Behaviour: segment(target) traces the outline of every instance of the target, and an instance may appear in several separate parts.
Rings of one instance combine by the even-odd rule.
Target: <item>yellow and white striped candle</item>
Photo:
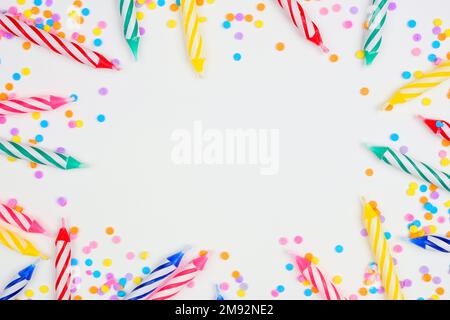
[[[48,257],[41,253],[31,242],[15,233],[1,226],[0,227],[0,243],[12,250],[28,256],[40,257],[43,259],[48,259]]]
[[[416,80],[409,83],[397,90],[384,107],[384,110],[389,111],[393,109],[395,105],[405,103],[421,95],[427,91],[439,85],[450,78],[450,60],[442,62],[435,68],[431,71],[427,73],[421,74]]]
[[[386,295],[391,300],[404,300],[404,295],[403,295],[399,279],[390,251],[386,238],[381,226],[380,213],[372,204],[366,202],[363,198],[363,215],[364,225],[367,231],[368,237],[372,251],[378,265],[378,268]]]
[[[198,15],[197,10],[196,0],[180,0],[181,7],[182,25],[185,36],[187,49],[189,58],[194,69],[197,74],[203,75],[204,71],[205,57],[204,49],[203,38],[200,32],[200,19]]]

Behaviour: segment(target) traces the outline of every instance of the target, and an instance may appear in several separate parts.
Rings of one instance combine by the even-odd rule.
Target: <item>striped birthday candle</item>
[[[56,278],[55,283],[55,289],[57,300],[71,300],[71,293],[70,289],[71,281],[71,241],[69,233],[65,226],[64,220],[62,220],[62,224],[55,241],[55,246],[56,252],[54,265]]]
[[[72,59],[78,62],[95,68],[118,69],[112,62],[99,53],[83,47],[74,42],[61,38],[56,35],[37,28],[17,19],[13,16],[8,14],[0,13],[0,30],[15,36],[20,37],[34,44],[48,49],[60,55],[62,55]]]
[[[86,166],[71,156],[67,156],[59,152],[49,151],[33,146],[21,144],[11,141],[0,139],[0,153],[13,158],[19,159],[28,160],[35,163],[43,165],[53,166],[57,168],[65,170],[74,169],[85,167]]]
[[[48,234],[48,232],[34,219],[29,216],[14,209],[4,204],[0,204],[0,220],[25,232],[32,233],[44,234]]]
[[[328,280],[321,270],[311,263],[311,261],[301,256],[295,255],[295,258],[300,271],[303,276],[320,294],[324,299],[329,300],[344,300],[346,299],[339,291],[332,282]]]
[[[11,300],[23,291],[28,284],[32,277],[36,267],[36,263],[33,263],[25,268],[18,272],[18,274],[13,280],[8,283],[0,294],[0,300]]]
[[[143,279],[141,283],[130,292],[125,298],[127,300],[141,300],[145,299],[157,289],[160,285],[164,283],[167,279],[178,267],[184,255],[184,252],[180,251],[168,257],[167,257],[165,261],[154,269],[147,277]]]
[[[409,239],[410,242],[424,249],[433,251],[437,251],[445,253],[450,253],[450,240],[448,237],[444,236],[431,235],[427,235],[422,237],[412,238]]]
[[[363,216],[364,226],[367,231],[367,235],[372,252],[376,260],[379,270],[382,283],[385,290],[385,293],[390,300],[404,300],[404,296],[401,287],[399,279],[385,234],[382,229],[380,217],[380,213],[371,203],[367,203],[363,198]]]
[[[421,116],[418,117],[432,130],[433,134],[434,133],[441,136],[444,140],[450,141],[450,123],[447,122],[443,120],[428,119]]]
[[[150,300],[165,300],[169,299],[177,294],[190,282],[196,277],[198,273],[202,271],[208,259],[206,255],[194,259],[185,266],[181,268],[166,282],[160,287],[152,294],[147,298]]]
[[[392,148],[381,146],[367,146],[378,158],[386,163],[399,169],[411,175],[413,175],[424,180],[429,183],[441,187],[450,192],[450,175],[444,172],[438,170],[422,162],[416,160]]]
[[[0,115],[9,115],[31,113],[36,112],[40,112],[51,111],[56,109],[69,103],[75,100],[71,97],[60,97],[52,95],[46,96],[36,96],[20,98],[16,98],[5,100],[0,100]]]
[[[391,111],[398,104],[402,104],[407,102],[418,97],[427,91],[439,85],[450,78],[450,60],[442,62],[429,72],[428,73],[420,74],[417,79],[405,85],[396,91],[384,107],[384,111]]]
[[[197,7],[196,0],[180,0],[181,8],[182,26],[185,36],[186,44],[189,58],[192,65],[196,73],[202,76],[204,72],[205,56],[204,49],[203,38],[200,31],[200,19],[197,12]]]
[[[316,24],[314,23],[306,13],[299,1],[295,0],[277,0],[279,5],[286,13],[290,18],[296,29],[300,31],[301,34],[305,36],[306,39],[322,49],[322,51],[326,53],[330,51],[324,46],[320,31]]]
[[[134,0],[120,0],[120,14],[122,18],[124,36],[127,43],[130,48],[135,59],[137,59],[138,53],[139,42],[140,40],[139,27],[136,13],[137,11]]]
[[[369,13],[367,23],[367,29],[365,33],[364,47],[365,61],[367,65],[371,65],[378,53],[382,42],[382,34],[383,30],[386,20],[389,3],[389,0],[372,0],[372,4],[369,8]]]
[[[43,255],[31,242],[17,234],[1,226],[0,227],[0,243],[12,250],[27,256],[41,257],[43,259],[47,259],[47,256]]]

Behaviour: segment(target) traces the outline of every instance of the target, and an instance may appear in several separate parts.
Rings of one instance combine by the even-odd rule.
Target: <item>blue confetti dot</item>
[[[424,208],[429,211],[431,211],[433,207],[431,203],[429,202],[428,202],[424,204]]]
[[[386,239],[389,240],[391,237],[391,233],[389,232],[385,232],[384,234]]]
[[[305,289],[304,292],[305,296],[309,297],[310,296],[312,295],[312,290],[310,289]]]
[[[289,263],[285,265],[285,267],[287,271],[292,271],[294,268],[293,264]]]
[[[236,61],[240,61],[242,58],[241,54],[240,53],[236,53],[233,55],[233,59]]]
[[[93,41],[94,46],[98,47],[102,45],[102,43],[103,43],[101,39],[98,38]]]
[[[165,0],[158,0],[157,4],[159,5],[157,6],[163,7],[165,4],[166,3]]]
[[[421,185],[419,189],[421,192],[426,192],[428,189],[429,188],[425,185]]]
[[[398,141],[399,139],[399,135],[396,133],[394,133],[390,135],[390,139],[393,141]]]
[[[408,71],[404,71],[402,74],[402,78],[406,79],[410,79],[411,77],[411,72]]]
[[[338,245],[335,247],[335,251],[338,253],[339,253],[343,252],[343,248],[344,249],[342,245]]]
[[[37,6],[43,5],[42,4],[42,0],[34,0],[34,4]]]
[[[126,287],[125,286],[127,282],[127,279],[125,278],[121,278],[119,279],[119,283],[122,287]]]
[[[54,25],[54,21],[52,19],[48,19],[46,22],[47,25],[51,27]]]
[[[278,285],[276,288],[276,290],[280,293],[284,292],[285,291],[285,287],[282,285]]]
[[[87,8],[83,8],[81,11],[82,15],[84,16],[88,16],[90,14],[90,10]]]
[[[47,128],[49,124],[47,120],[43,120],[40,122],[40,126],[43,128]]]
[[[436,127],[440,128],[444,127],[444,123],[440,121],[436,121],[436,125],[435,123]]]
[[[42,142],[44,139],[42,135],[39,134],[35,136],[35,140],[38,142]]]
[[[432,42],[432,47],[436,49],[440,47],[441,44],[440,43],[438,40],[436,40]]]
[[[437,58],[435,54],[431,54],[429,55],[428,56],[428,60],[431,62],[435,62]]]
[[[71,93],[70,98],[72,98],[73,102],[79,101],[78,100],[78,96],[76,94],[72,94]]]
[[[421,222],[418,220],[414,220],[413,223],[413,225],[417,226],[415,227],[420,227],[421,226]]]
[[[105,116],[102,114],[101,114],[97,116],[97,121],[102,123],[103,122],[106,120]]]
[[[231,27],[231,23],[229,21],[225,21],[223,22],[223,26],[225,29],[229,29]]]
[[[416,25],[417,24],[415,20],[409,20],[407,23],[408,27],[410,28],[414,28]]]
[[[18,73],[14,73],[12,76],[13,80],[17,81],[21,79],[21,75]]]
[[[123,297],[127,294],[125,292],[121,290],[122,291],[118,291],[117,294],[118,297]]]
[[[71,265],[74,266],[78,265],[78,260],[76,258],[72,258],[71,261]]]
[[[93,262],[92,259],[86,259],[85,261],[85,265],[88,266],[92,266]]]
[[[377,288],[375,287],[371,287],[369,290],[370,293],[372,294],[376,294],[377,292]]]
[[[143,274],[149,274],[150,272],[150,268],[148,267],[143,267],[142,270]]]
[[[94,271],[92,275],[94,276],[92,277],[99,278],[101,276],[101,272],[97,270],[95,271]]]

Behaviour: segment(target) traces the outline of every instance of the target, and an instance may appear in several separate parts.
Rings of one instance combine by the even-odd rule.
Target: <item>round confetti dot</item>
[[[236,61],[240,61],[242,58],[241,54],[240,53],[236,53],[233,55],[233,59]]]
[[[289,263],[285,265],[285,269],[288,271],[292,271],[294,268],[293,264],[291,263]]]
[[[404,71],[402,74],[402,78],[405,79],[410,79],[412,75],[409,71]]]
[[[285,291],[285,287],[282,285],[278,285],[276,288],[276,290],[280,293],[284,292]]]
[[[220,254],[220,258],[223,260],[228,260],[230,256],[228,252],[221,252]]]
[[[369,168],[368,167],[365,171],[366,176],[373,176],[374,172],[373,169]]]
[[[49,291],[49,287],[46,285],[42,285],[39,287],[39,291],[44,294],[48,293]]]
[[[359,59],[363,59],[365,56],[365,54],[363,50],[358,50],[355,54],[356,58]]]
[[[335,247],[335,251],[338,253],[342,253],[344,249],[342,245],[338,245]]]
[[[279,244],[282,245],[286,245],[288,243],[288,239],[286,237],[283,237],[279,238]]]
[[[101,114],[97,116],[97,121],[101,123],[103,123],[106,119],[105,115]]]
[[[332,11],[335,12],[339,12],[341,9],[341,5],[339,4],[334,4],[332,7]]]
[[[312,290],[310,289],[305,289],[304,291],[304,295],[308,297],[312,295]]]
[[[395,142],[396,141],[400,140],[399,139],[399,135],[396,133],[394,133],[390,135],[390,139]]]
[[[34,178],[41,179],[42,179],[44,175],[42,171],[38,170],[39,171],[36,171],[34,175],[36,177]]]
[[[246,293],[244,290],[240,289],[237,291],[237,296],[240,297],[245,297]]]
[[[259,20],[256,20],[254,23],[254,24],[256,28],[262,28],[264,24],[263,21]]]
[[[234,38],[237,40],[241,40],[245,37],[244,36],[242,32],[237,32],[234,34]]]
[[[411,51],[412,55],[415,56],[419,56],[421,53],[421,49],[419,48],[413,48]]]
[[[366,87],[362,87],[360,90],[360,94],[364,96],[368,95],[369,93],[369,89]]]
[[[277,51],[283,51],[285,48],[285,44],[283,42],[280,42],[276,43],[275,47]]]
[[[429,106],[431,103],[431,99],[429,98],[423,98],[421,101],[422,105],[427,106]]]
[[[352,21],[348,20],[347,20],[343,22],[343,27],[346,29],[350,29],[353,25]]]
[[[99,89],[99,94],[103,96],[108,94],[108,89],[104,87],[103,87]]]
[[[112,237],[112,242],[115,244],[117,244],[121,242],[121,237],[117,235],[116,235]]]
[[[302,237],[298,235],[299,236],[295,236],[294,239],[294,243],[299,244],[301,244],[303,242],[303,238]]]
[[[407,26],[410,28],[414,28],[416,25],[417,24],[415,20],[410,20],[407,22]]]
[[[332,54],[329,56],[329,60],[332,62],[337,62],[339,58],[337,54]]]
[[[135,258],[135,254],[133,252],[130,252],[126,253],[126,258],[129,260],[133,260]]]
[[[342,277],[338,275],[334,276],[332,279],[332,281],[334,284],[338,284],[342,283]]]
[[[25,292],[25,296],[28,298],[30,298],[34,296],[34,291],[31,289],[27,289]]]
[[[171,28],[175,28],[177,24],[175,20],[171,19],[167,21],[167,27]]]
[[[265,4],[263,3],[258,3],[256,7],[258,11],[264,11],[265,9]]]
[[[319,9],[319,12],[320,14],[325,16],[326,15],[330,12],[329,11],[326,7],[323,7]]]
[[[108,235],[112,235],[114,232],[114,228],[112,227],[108,227],[105,229],[105,233]]]

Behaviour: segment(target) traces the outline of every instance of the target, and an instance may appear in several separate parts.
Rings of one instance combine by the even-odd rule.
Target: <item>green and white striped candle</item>
[[[369,9],[369,13],[367,23],[367,29],[365,34],[364,47],[365,60],[367,65],[370,65],[378,54],[382,41],[382,33],[384,25],[386,20],[389,3],[389,0],[372,0],[372,3]]]
[[[135,59],[137,60],[138,50],[140,38],[138,21],[137,18],[135,2],[134,0],[120,0],[120,14],[122,18],[123,26],[124,36],[132,52]]]
[[[63,154],[62,153],[44,150],[38,147],[21,144],[11,141],[0,139],[0,153],[10,157],[19,159],[28,160],[35,163],[43,165],[53,166],[64,170],[75,169],[84,167],[86,166],[74,158]]]
[[[385,146],[367,146],[378,158],[386,163],[399,169],[409,174],[420,178],[431,184],[441,187],[450,192],[450,175],[434,168],[424,163],[411,158],[405,154],[403,154],[396,150]]]

